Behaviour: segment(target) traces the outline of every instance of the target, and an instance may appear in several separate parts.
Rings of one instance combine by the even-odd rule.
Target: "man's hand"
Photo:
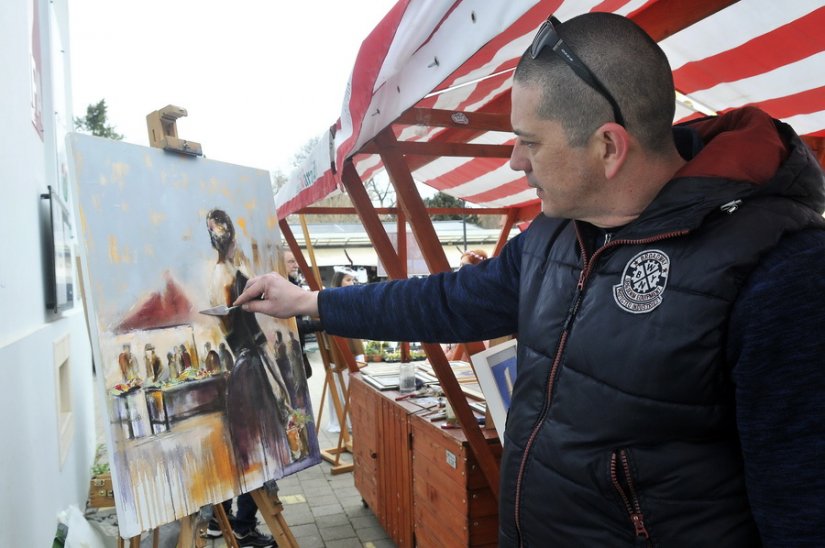
[[[255,313],[261,313],[283,319],[305,315],[318,317],[317,292],[306,291],[276,273],[272,272],[268,274],[251,278],[247,283],[244,290],[233,303],[233,305],[242,305],[243,310]]]

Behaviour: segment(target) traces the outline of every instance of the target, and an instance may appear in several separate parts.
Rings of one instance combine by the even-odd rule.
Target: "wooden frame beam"
[[[464,143],[433,141],[426,142],[410,141],[396,141],[398,150],[401,154],[417,156],[456,157],[479,157],[508,158],[512,155],[513,145],[505,145]],[[373,140],[362,148],[364,153],[380,154],[381,150]]]
[[[408,220],[423,256],[431,273],[452,271],[440,244],[423,202],[415,186],[410,172],[403,156],[396,146],[397,142],[390,126],[382,131],[375,139],[381,150],[381,157],[396,191],[397,200]],[[451,404],[464,433],[494,496],[498,499],[499,487],[499,466],[487,441],[440,345],[432,343],[423,343],[422,345],[444,392]],[[472,353],[485,349],[481,343],[464,343],[467,350]]]
[[[433,127],[444,127],[458,129],[469,129],[485,131],[491,131],[512,132],[512,128],[509,113],[456,111],[440,109],[417,108],[413,107],[404,112],[400,117],[395,120],[393,124],[418,125]]]
[[[483,134],[486,130],[471,128],[467,128],[449,127],[440,132],[432,138],[429,142],[468,142],[477,137]],[[508,90],[482,107],[476,114],[489,114],[506,115],[509,119],[511,104],[510,92]],[[407,163],[410,171],[414,171],[422,167],[435,160],[435,158],[422,156],[408,158]]]

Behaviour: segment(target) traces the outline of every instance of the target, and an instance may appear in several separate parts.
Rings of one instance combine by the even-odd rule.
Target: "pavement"
[[[331,474],[331,464],[323,461],[318,465],[278,480],[279,496],[284,508],[283,514],[292,532],[301,548],[391,548],[396,546],[381,526],[373,513],[364,503],[355,486],[352,472],[335,475]],[[312,344],[307,347],[309,358],[313,368],[313,374],[309,381],[310,393],[316,418],[325,379],[323,364],[316,346]],[[337,446],[338,434],[329,432],[327,426],[329,402],[325,406],[319,429],[320,448],[325,449]],[[176,547],[179,529],[178,522],[159,527],[159,548]],[[223,539],[205,539],[207,548],[223,548],[227,546]],[[152,533],[142,535],[140,546],[144,548],[152,548]],[[259,513],[259,531],[270,532]],[[345,452],[340,459],[345,462],[351,462],[352,456]],[[101,515],[99,520],[105,520],[107,516]]]

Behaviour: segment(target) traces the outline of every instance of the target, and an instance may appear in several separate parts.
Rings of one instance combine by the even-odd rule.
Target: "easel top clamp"
[[[185,140],[178,137],[176,119],[189,115],[186,109],[171,104],[147,115],[147,122],[150,146],[191,156],[203,156],[201,144],[196,142]]]

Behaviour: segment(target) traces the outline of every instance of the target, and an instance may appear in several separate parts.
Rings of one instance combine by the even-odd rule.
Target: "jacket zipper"
[[[574,223],[578,243],[582,259],[582,271],[579,278],[575,295],[571,303],[557,347],[549,374],[545,399],[540,413],[535,423],[525,446],[516,480],[514,508],[514,516],[516,529],[519,539],[519,546],[523,546],[522,537],[522,529],[520,521],[521,491],[527,460],[531,449],[537,435],[547,416],[552,400],[552,394],[555,380],[562,358],[570,330],[583,298],[585,286],[598,257],[608,249],[622,245],[642,245],[685,235],[690,231],[686,229],[668,232],[654,236],[637,240],[625,239],[611,240],[595,251],[592,257],[588,257],[578,225]]]
[[[622,449],[611,454],[610,469],[610,476],[612,484],[621,497],[637,537],[642,537],[647,540],[650,546],[650,536],[644,522],[644,518],[637,493],[634,484],[630,470],[629,462],[626,451]],[[621,462],[621,469],[626,486],[626,490],[620,480],[618,472],[617,457]]]

